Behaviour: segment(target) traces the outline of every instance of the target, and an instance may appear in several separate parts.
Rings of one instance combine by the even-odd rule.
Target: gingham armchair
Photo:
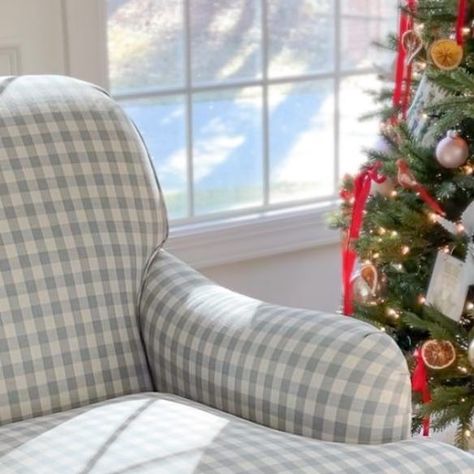
[[[149,472],[158,473],[474,473],[474,458],[450,446],[428,441],[410,439],[410,390],[408,373],[403,357],[391,339],[371,326],[340,316],[273,306],[239,295],[214,284],[163,250],[167,234],[167,220],[162,196],[146,149],[138,133],[119,107],[101,89],[70,78],[45,76],[0,78],[0,473],[88,473]]]

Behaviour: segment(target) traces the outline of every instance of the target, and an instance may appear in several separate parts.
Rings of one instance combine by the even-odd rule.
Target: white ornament
[[[370,192],[371,195],[374,195],[379,194],[385,197],[390,197],[395,190],[395,185],[393,181],[390,177],[386,177],[386,178],[382,183],[378,183],[372,180]]]
[[[434,119],[430,117],[424,112],[435,103],[441,100],[447,96],[446,92],[428,79],[426,75],[423,75],[407,114],[407,124],[413,136],[421,142],[422,146],[429,148],[434,146],[436,138],[433,133],[434,129],[432,126]]]
[[[463,232],[467,237],[468,241],[467,250],[463,266],[464,276],[464,284],[468,287],[474,284],[474,201],[472,201],[463,212],[462,217],[462,226],[443,217],[435,214],[435,220],[444,228],[453,235],[458,235]]]
[[[439,142],[436,148],[436,157],[441,166],[450,169],[457,168],[465,163],[469,155],[469,148],[467,142],[454,131],[448,131],[446,137]]]

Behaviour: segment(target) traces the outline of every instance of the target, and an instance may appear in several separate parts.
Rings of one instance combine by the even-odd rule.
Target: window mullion
[[[335,193],[339,184],[340,164],[340,94],[341,72],[341,7],[340,0],[335,0],[334,5],[334,43],[335,65],[334,90],[334,191]]]
[[[194,179],[193,156],[193,111],[192,88],[192,59],[191,44],[192,40],[191,35],[191,11],[190,0],[183,0],[184,30],[184,56],[185,62],[184,66],[185,70],[185,94],[186,102],[185,106],[186,112],[186,161],[187,183],[187,212],[189,218],[195,216],[194,201]]]
[[[268,92],[268,9],[267,0],[261,0],[261,21],[262,55],[261,59],[262,63],[262,132],[263,186],[263,205],[268,207],[270,199],[270,167],[269,144],[269,115]]]

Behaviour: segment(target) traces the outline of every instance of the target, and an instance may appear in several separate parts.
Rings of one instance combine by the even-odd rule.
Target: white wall
[[[74,76],[107,87],[105,30],[103,26],[105,21],[105,0],[0,0],[0,75],[37,74],[64,74]]]
[[[338,244],[317,248],[304,250],[230,264],[200,269],[204,274],[215,281],[231,289],[272,303],[333,312],[339,308],[341,291],[340,249]]]
[[[41,73],[46,72],[57,74],[63,73],[66,67],[65,62],[64,36],[61,0],[0,0],[0,75]]]

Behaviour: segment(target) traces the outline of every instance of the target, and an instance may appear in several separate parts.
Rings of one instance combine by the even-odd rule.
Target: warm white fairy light
[[[464,433],[465,437],[470,438],[471,436],[471,432],[468,428]]]
[[[400,263],[395,263],[397,264],[393,264],[393,267],[398,271],[402,271],[403,269],[403,265]]]
[[[398,236],[398,232],[394,230],[392,232],[391,230],[391,235],[392,237],[396,237]]]
[[[466,310],[469,311],[473,310],[474,308],[474,303],[470,301],[469,300],[466,304]]]
[[[379,227],[378,231],[380,235],[385,235],[386,233],[386,229],[383,227]]]
[[[437,221],[437,216],[434,212],[430,212],[428,215],[430,221],[434,223],[438,222]]]
[[[373,254],[373,258],[376,259],[380,257],[380,254],[377,252]]]
[[[465,174],[468,175],[469,175],[473,174],[474,170],[474,168],[470,165],[466,165],[463,169]]]
[[[398,196],[398,192],[395,190],[394,190],[390,192],[390,197],[393,198],[397,197]]]
[[[444,246],[446,247],[442,247],[444,248],[442,249],[445,254],[449,254],[450,253],[450,249],[449,246]]]
[[[462,366],[458,366],[458,370],[463,373],[467,373],[468,371],[468,369],[466,367]]]
[[[395,319],[397,319],[399,318],[399,314],[395,309],[391,308],[387,308],[386,311],[387,316],[391,317]]]
[[[464,225],[461,223],[457,223],[456,225],[456,229],[459,234],[464,233],[465,229]]]
[[[419,295],[418,300],[419,304],[425,304],[426,302],[426,297],[423,295]]]
[[[402,256],[403,255],[407,255],[410,251],[410,247],[406,245],[404,245],[401,249]]]

